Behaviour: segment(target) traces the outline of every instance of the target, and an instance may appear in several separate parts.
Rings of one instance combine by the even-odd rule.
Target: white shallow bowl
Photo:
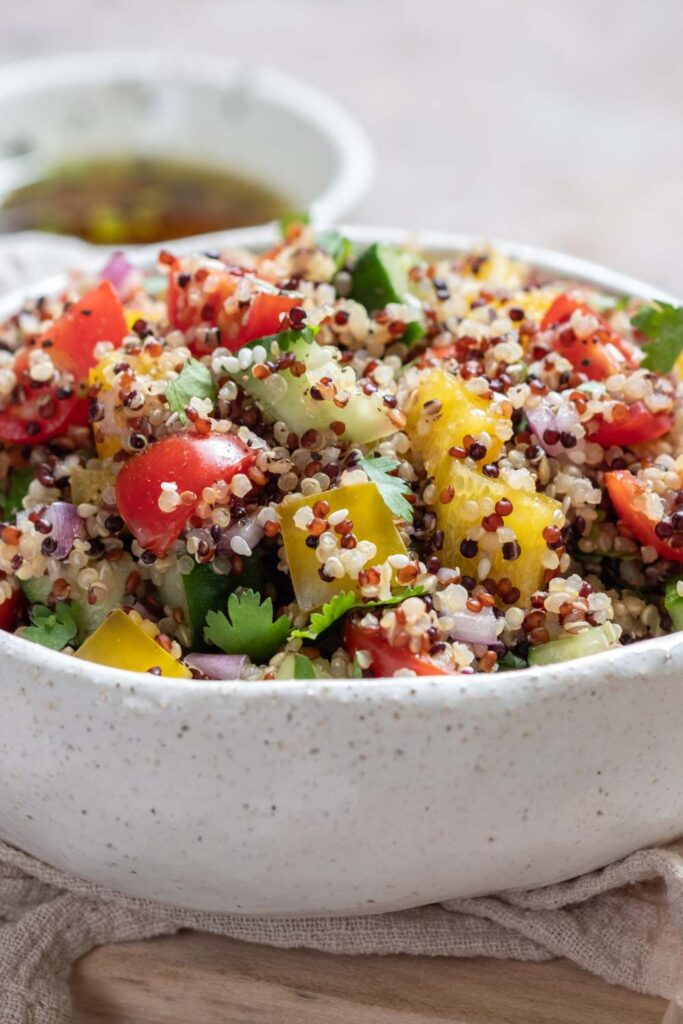
[[[676,634],[570,663],[496,675],[441,679],[247,683],[162,680],[86,664],[5,634],[0,635],[0,837],[69,872],[126,892],[192,908],[265,914],[377,912],[510,888],[533,888],[599,867],[644,845],[672,839],[683,830],[683,744],[683,634]],[[508,243],[503,248],[546,269],[640,297],[664,297],[654,288],[570,258]],[[432,234],[422,238],[430,250],[461,251],[472,239]],[[349,229],[355,239],[400,238],[400,233]],[[263,242],[263,233],[240,233],[239,241]]]
[[[280,73],[224,57],[182,53],[134,51],[57,55],[0,67],[0,201],[11,190],[39,178],[57,164],[97,156],[143,155],[199,162],[238,172],[284,194],[294,209],[309,209],[317,219],[335,220],[347,213],[368,187],[374,162],[367,136],[356,120],[336,101],[307,84]]]

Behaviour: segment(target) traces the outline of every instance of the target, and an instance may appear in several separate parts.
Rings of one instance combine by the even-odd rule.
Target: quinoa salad
[[[27,301],[0,329],[0,629],[76,658],[117,668],[177,678],[234,679],[437,676],[518,669],[573,659],[683,628],[683,474],[682,396],[677,364],[683,347],[683,308],[608,294],[580,282],[558,281],[488,248],[433,261],[419,250],[376,244],[358,248],[341,234],[294,219],[283,224],[281,241],[262,254],[235,249],[184,256],[161,250],[156,268],[142,272],[117,252],[97,276],[73,275],[63,293]]]

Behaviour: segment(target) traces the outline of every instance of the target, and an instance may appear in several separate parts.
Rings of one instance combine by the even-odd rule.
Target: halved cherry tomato
[[[588,439],[596,442],[604,448],[608,448],[614,445],[623,446],[629,446],[658,438],[670,432],[673,426],[673,417],[666,413],[652,413],[643,402],[638,401],[631,405],[624,419],[612,422],[603,421],[596,431]]]
[[[229,345],[234,351],[249,342],[277,333],[283,329],[283,319],[289,311],[300,303],[302,299],[289,295],[284,295],[261,292],[254,295],[245,319],[242,324],[235,344]]]
[[[130,531],[142,547],[161,557],[179,536],[187,521],[201,499],[203,489],[221,480],[229,482],[235,474],[248,468],[256,460],[256,452],[249,449],[239,438],[216,433],[203,436],[187,434],[174,435],[153,443],[150,447],[130,459],[118,475],[115,489],[119,511]],[[158,502],[163,482],[176,483],[179,495],[190,491],[196,497],[168,512],[161,511]]]
[[[392,647],[389,642],[383,635],[379,627],[372,628],[361,626],[359,622],[350,618],[346,624],[344,638],[346,650],[353,657],[357,651],[367,651],[372,657],[372,670],[375,675],[390,677],[399,669],[408,669],[421,676],[449,675],[447,671],[428,656],[417,656],[406,648]]]
[[[38,444],[61,435],[70,424],[87,425],[88,402],[79,392],[87,380],[89,370],[95,365],[94,348],[99,341],[109,341],[118,348],[128,332],[122,304],[111,284],[105,281],[64,312],[46,331],[34,338],[17,353],[13,367],[23,398],[0,412],[0,440],[12,444]],[[36,387],[29,374],[30,352],[41,347],[48,351],[57,370],[73,376],[73,387],[62,391],[51,383]]]
[[[22,590],[16,589],[11,596],[0,604],[0,630],[10,632],[18,625],[19,617],[23,604]]]
[[[634,501],[645,492],[645,486],[632,474],[627,470],[615,470],[605,474],[605,482],[610,498],[619,518],[628,526],[636,539],[643,545],[652,546],[663,558],[683,563],[683,547],[675,547],[658,536],[655,529],[657,524],[648,518],[645,512],[636,507]]]
[[[235,323],[235,316],[228,317],[223,307],[224,302],[234,294],[239,278],[221,266],[209,274],[215,286],[212,291],[206,292],[202,304],[191,304],[188,297],[188,288],[202,287],[202,282],[191,280],[189,274],[186,270],[184,261],[176,260],[170,270],[167,295],[167,307],[170,326],[183,331],[200,325],[217,326],[225,330]]]
[[[302,300],[298,297],[259,290],[258,282],[244,275],[240,268],[221,268],[211,272],[210,278],[214,286],[212,291],[205,294],[203,302],[197,305],[191,305],[188,298],[188,287],[201,287],[201,282],[183,280],[187,274],[184,262],[178,260],[173,264],[169,277],[167,304],[169,321],[172,326],[184,331],[202,325],[219,327],[221,331],[221,344],[235,352],[250,341],[276,333],[283,329],[282,317]],[[253,288],[253,296],[245,314],[240,310],[231,313],[225,312],[224,303],[234,293],[240,280],[249,280]],[[203,354],[206,350],[197,339],[191,339],[190,346],[196,354]]]
[[[626,368],[635,369],[639,364],[635,350],[612,327],[607,320],[586,304],[573,299],[568,294],[562,294],[555,300],[544,316],[541,322],[541,330],[547,330],[558,327],[567,322],[576,310],[596,318],[600,326],[591,337],[578,339],[569,329],[565,332],[558,332],[553,346],[556,351],[569,361],[576,370],[583,373],[590,379],[601,380]]]

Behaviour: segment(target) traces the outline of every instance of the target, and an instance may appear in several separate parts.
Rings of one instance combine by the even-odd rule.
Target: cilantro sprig
[[[238,594],[230,594],[227,604],[227,616],[222,612],[212,610],[207,613],[204,635],[207,642],[230,654],[245,654],[255,663],[263,664],[269,660],[287,640],[290,630],[290,621],[287,616],[281,616],[274,620],[272,599],[268,598],[262,601],[260,595],[254,591],[247,589]]]
[[[168,384],[166,396],[169,407],[178,414],[181,421],[184,425],[187,420],[185,410],[194,397],[216,401],[217,395],[216,388],[209,368],[194,358],[190,358],[183,367],[179,376]]]
[[[353,591],[343,591],[333,596],[330,601],[323,605],[320,611],[312,613],[309,624],[306,628],[293,630],[290,636],[311,640],[316,639],[345,615],[354,608],[366,608],[395,605],[400,603],[409,597],[418,596],[423,593],[423,589],[420,585],[407,588],[385,600],[378,600],[364,601]]]
[[[365,472],[371,482],[375,483],[385,503],[395,516],[408,522],[413,522],[413,508],[404,496],[410,492],[410,486],[400,477],[390,475],[399,467],[399,462],[387,456],[374,457],[370,456],[359,459],[356,465]]]
[[[670,373],[683,349],[683,306],[674,306],[665,302],[658,302],[654,305],[642,307],[631,319],[631,323],[639,332],[652,340],[644,345],[645,357],[641,365],[654,372]]]
[[[12,471],[6,495],[0,498],[0,505],[4,506],[4,518],[11,521],[23,507],[23,501],[34,478],[34,471],[30,466]]]
[[[78,628],[74,614],[75,604],[70,605],[64,602],[59,602],[53,612],[46,605],[36,605],[31,609],[30,616],[32,624],[24,629],[23,634],[27,639],[53,650],[61,651],[77,637]]]

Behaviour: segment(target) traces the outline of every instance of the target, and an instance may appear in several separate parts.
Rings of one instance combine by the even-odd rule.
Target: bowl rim
[[[155,700],[213,696],[256,697],[334,694],[344,699],[358,692],[359,680],[352,678],[332,678],[316,682],[289,679],[261,680],[207,680],[161,677],[103,666],[56,652],[10,633],[0,632],[0,658],[4,652],[40,674],[47,669],[81,682],[116,691],[124,687]],[[609,292],[676,303],[676,297],[637,279],[588,260],[524,243],[442,231],[344,225],[335,225],[345,234],[358,243],[415,244],[442,257],[484,244],[542,270],[557,273],[559,277],[599,286]],[[468,692],[473,681],[480,696],[497,692],[501,681],[508,690],[515,681],[519,689],[551,682],[564,687],[579,670],[622,660],[640,649],[660,653],[666,659],[683,650],[683,637],[676,632],[571,661],[487,674],[421,677],[418,686],[411,677],[362,679],[362,693],[372,697],[381,691],[437,693],[448,687]],[[163,245],[186,253],[199,247],[267,247],[277,238],[273,224],[181,239]],[[0,297],[0,316],[4,316],[29,295],[48,294],[65,285],[65,273],[14,290]],[[130,257],[139,266],[149,265],[160,246],[139,247]],[[93,246],[93,266],[102,262],[102,250]]]
[[[107,50],[99,52],[75,51],[13,61],[0,67],[0,100],[10,98],[18,93],[40,92],[54,88],[54,84],[102,83],[124,79],[151,83],[172,72],[178,81],[200,83],[218,90],[249,87],[257,99],[263,99],[307,120],[331,148],[335,156],[336,165],[326,185],[310,205],[314,218],[327,221],[338,219],[354,207],[367,190],[375,172],[376,160],[368,133],[350,110],[333,96],[303,80],[266,66],[216,54],[140,48]]]

